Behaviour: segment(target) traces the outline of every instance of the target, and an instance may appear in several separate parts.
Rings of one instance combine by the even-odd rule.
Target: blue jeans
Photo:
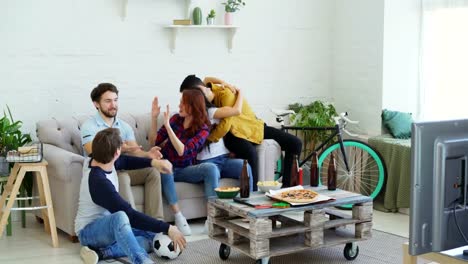
[[[205,197],[217,196],[214,189],[218,187],[220,175],[219,171],[215,164],[211,163],[204,163],[181,168],[173,168],[173,174],[161,174],[162,189],[164,196],[170,205],[173,205],[177,203],[177,196],[175,186],[175,182],[179,182],[198,183],[204,182]]]
[[[242,171],[243,163],[243,159],[233,159],[229,158],[228,154],[224,154],[210,159],[202,160],[197,161],[201,164],[209,162],[216,165],[220,173],[221,178],[226,178],[239,179]],[[249,176],[249,187],[251,193],[253,189],[253,182],[252,171],[250,165],[248,164],[247,168]]]
[[[142,263],[152,263],[152,262],[147,253],[153,251],[152,243],[155,233],[131,228],[129,220],[127,216],[124,212],[121,211],[99,218],[85,226],[79,233],[78,235],[81,245],[87,246],[97,252],[100,259],[110,259],[128,256],[132,262],[137,264]]]

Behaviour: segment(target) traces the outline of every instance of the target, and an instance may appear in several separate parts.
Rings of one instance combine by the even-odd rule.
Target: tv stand
[[[403,264],[417,264],[417,258],[420,257],[426,260],[434,261],[434,262],[442,264],[446,263],[457,264],[468,264],[468,256],[463,254],[464,250],[468,249],[468,246],[461,247],[437,253],[433,252],[428,253],[417,256],[413,256],[409,254],[409,248],[408,242],[403,244]]]

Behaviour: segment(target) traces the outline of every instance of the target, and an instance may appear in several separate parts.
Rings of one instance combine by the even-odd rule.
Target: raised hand
[[[174,242],[174,250],[177,250],[179,247],[182,252],[185,249],[186,245],[186,241],[184,236],[179,230],[176,226],[171,225],[169,228],[168,233],[169,238]]]
[[[170,127],[170,110],[169,103],[166,107],[166,112],[164,112],[164,126],[166,126],[166,129],[169,125]]]
[[[159,97],[155,96],[152,103],[151,115],[153,118],[157,118],[159,116],[160,112],[160,108],[158,100],[158,98]]]

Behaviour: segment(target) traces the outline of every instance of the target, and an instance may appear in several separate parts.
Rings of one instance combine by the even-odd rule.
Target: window
[[[423,17],[421,45],[422,50],[421,57],[421,110],[420,117],[424,120],[434,120],[468,118],[468,6],[449,6],[439,8],[433,8],[423,11]]]

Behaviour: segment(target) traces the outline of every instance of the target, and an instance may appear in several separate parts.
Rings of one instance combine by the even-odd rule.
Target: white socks
[[[191,234],[191,228],[190,228],[186,219],[180,211],[174,215],[175,219],[175,224],[180,231],[186,236],[190,236]]]

